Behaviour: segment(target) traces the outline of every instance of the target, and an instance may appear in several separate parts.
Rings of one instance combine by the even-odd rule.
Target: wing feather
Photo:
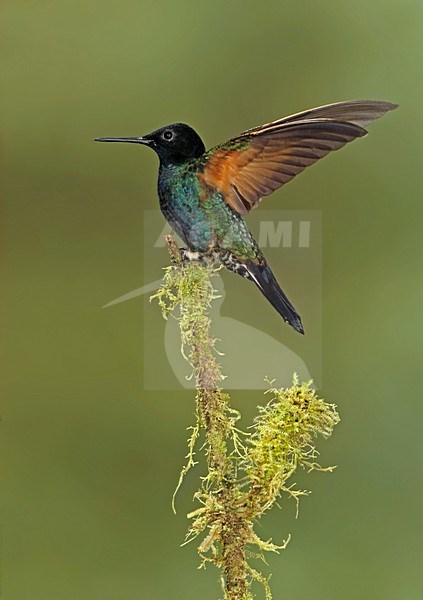
[[[318,119],[327,118],[339,121],[352,123],[364,127],[373,121],[379,118],[389,111],[396,109],[398,105],[390,102],[369,100],[365,101],[353,100],[324,105],[288,116],[276,121],[244,131],[244,135],[264,128],[277,126],[285,123],[307,119]]]
[[[203,170],[200,177],[205,185],[216,188],[222,193],[227,203],[239,214],[245,214],[259,203],[261,199],[289,181],[299,173],[330,152],[338,150],[347,143],[367,133],[363,126],[380,117],[389,110],[396,108],[394,104],[376,101],[352,101],[327,105],[306,111],[248,130],[225,144],[216,147],[203,156]]]

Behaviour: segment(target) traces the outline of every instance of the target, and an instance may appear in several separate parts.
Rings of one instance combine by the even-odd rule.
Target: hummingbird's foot
[[[185,265],[190,262],[195,261],[199,261],[200,259],[200,254],[199,252],[191,251],[186,248],[179,248],[182,258],[182,263]]]
[[[182,258],[182,264],[185,265],[193,261],[198,262],[203,265],[209,265],[213,262],[215,262],[215,258],[214,255],[208,252],[192,251],[186,248],[180,248],[179,250],[181,254]]]

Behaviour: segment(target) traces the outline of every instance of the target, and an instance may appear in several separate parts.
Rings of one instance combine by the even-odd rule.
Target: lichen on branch
[[[276,552],[286,547],[289,539],[278,545],[271,540],[261,540],[255,532],[254,527],[260,517],[273,506],[281,495],[292,496],[297,502],[306,491],[296,489],[289,481],[298,467],[314,470],[331,471],[333,467],[323,468],[317,461],[318,454],[314,442],[317,436],[329,437],[340,419],[335,406],[318,397],[310,382],[300,383],[295,375],[291,388],[279,389],[269,383],[270,402],[261,407],[248,435],[236,427],[241,414],[230,406],[230,397],[221,388],[224,378],[218,362],[218,354],[212,334],[209,312],[211,302],[218,297],[213,287],[213,279],[219,269],[210,261],[185,261],[169,235],[167,241],[173,265],[165,269],[163,285],[152,298],[157,300],[166,319],[177,310],[181,337],[182,353],[192,366],[196,384],[196,420],[188,444],[187,462],[182,470],[176,492],[180,486],[186,473],[195,463],[195,445],[201,431],[204,432],[207,473],[194,497],[200,506],[188,515],[191,520],[186,542],[203,535],[198,550],[204,567],[210,561],[222,571],[222,583],[226,600],[249,600],[253,598],[251,584],[255,579],[263,585],[267,600],[272,597],[267,579],[249,564],[249,557],[262,556],[265,551]]]

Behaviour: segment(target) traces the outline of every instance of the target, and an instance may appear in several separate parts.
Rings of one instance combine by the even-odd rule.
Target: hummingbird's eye
[[[165,130],[163,134],[163,138],[168,141],[169,141],[174,138],[174,133],[170,130]]]

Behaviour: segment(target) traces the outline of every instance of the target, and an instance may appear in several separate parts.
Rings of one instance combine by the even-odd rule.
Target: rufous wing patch
[[[332,151],[337,150],[354,139],[368,133],[361,126],[383,115],[386,111],[394,109],[396,105],[384,102],[372,101],[352,101],[323,106],[249,130],[210,151],[204,156],[203,169],[199,176],[204,190],[210,188],[218,190],[232,209],[242,215],[258,205],[262,198],[288,182],[306,168]]]

